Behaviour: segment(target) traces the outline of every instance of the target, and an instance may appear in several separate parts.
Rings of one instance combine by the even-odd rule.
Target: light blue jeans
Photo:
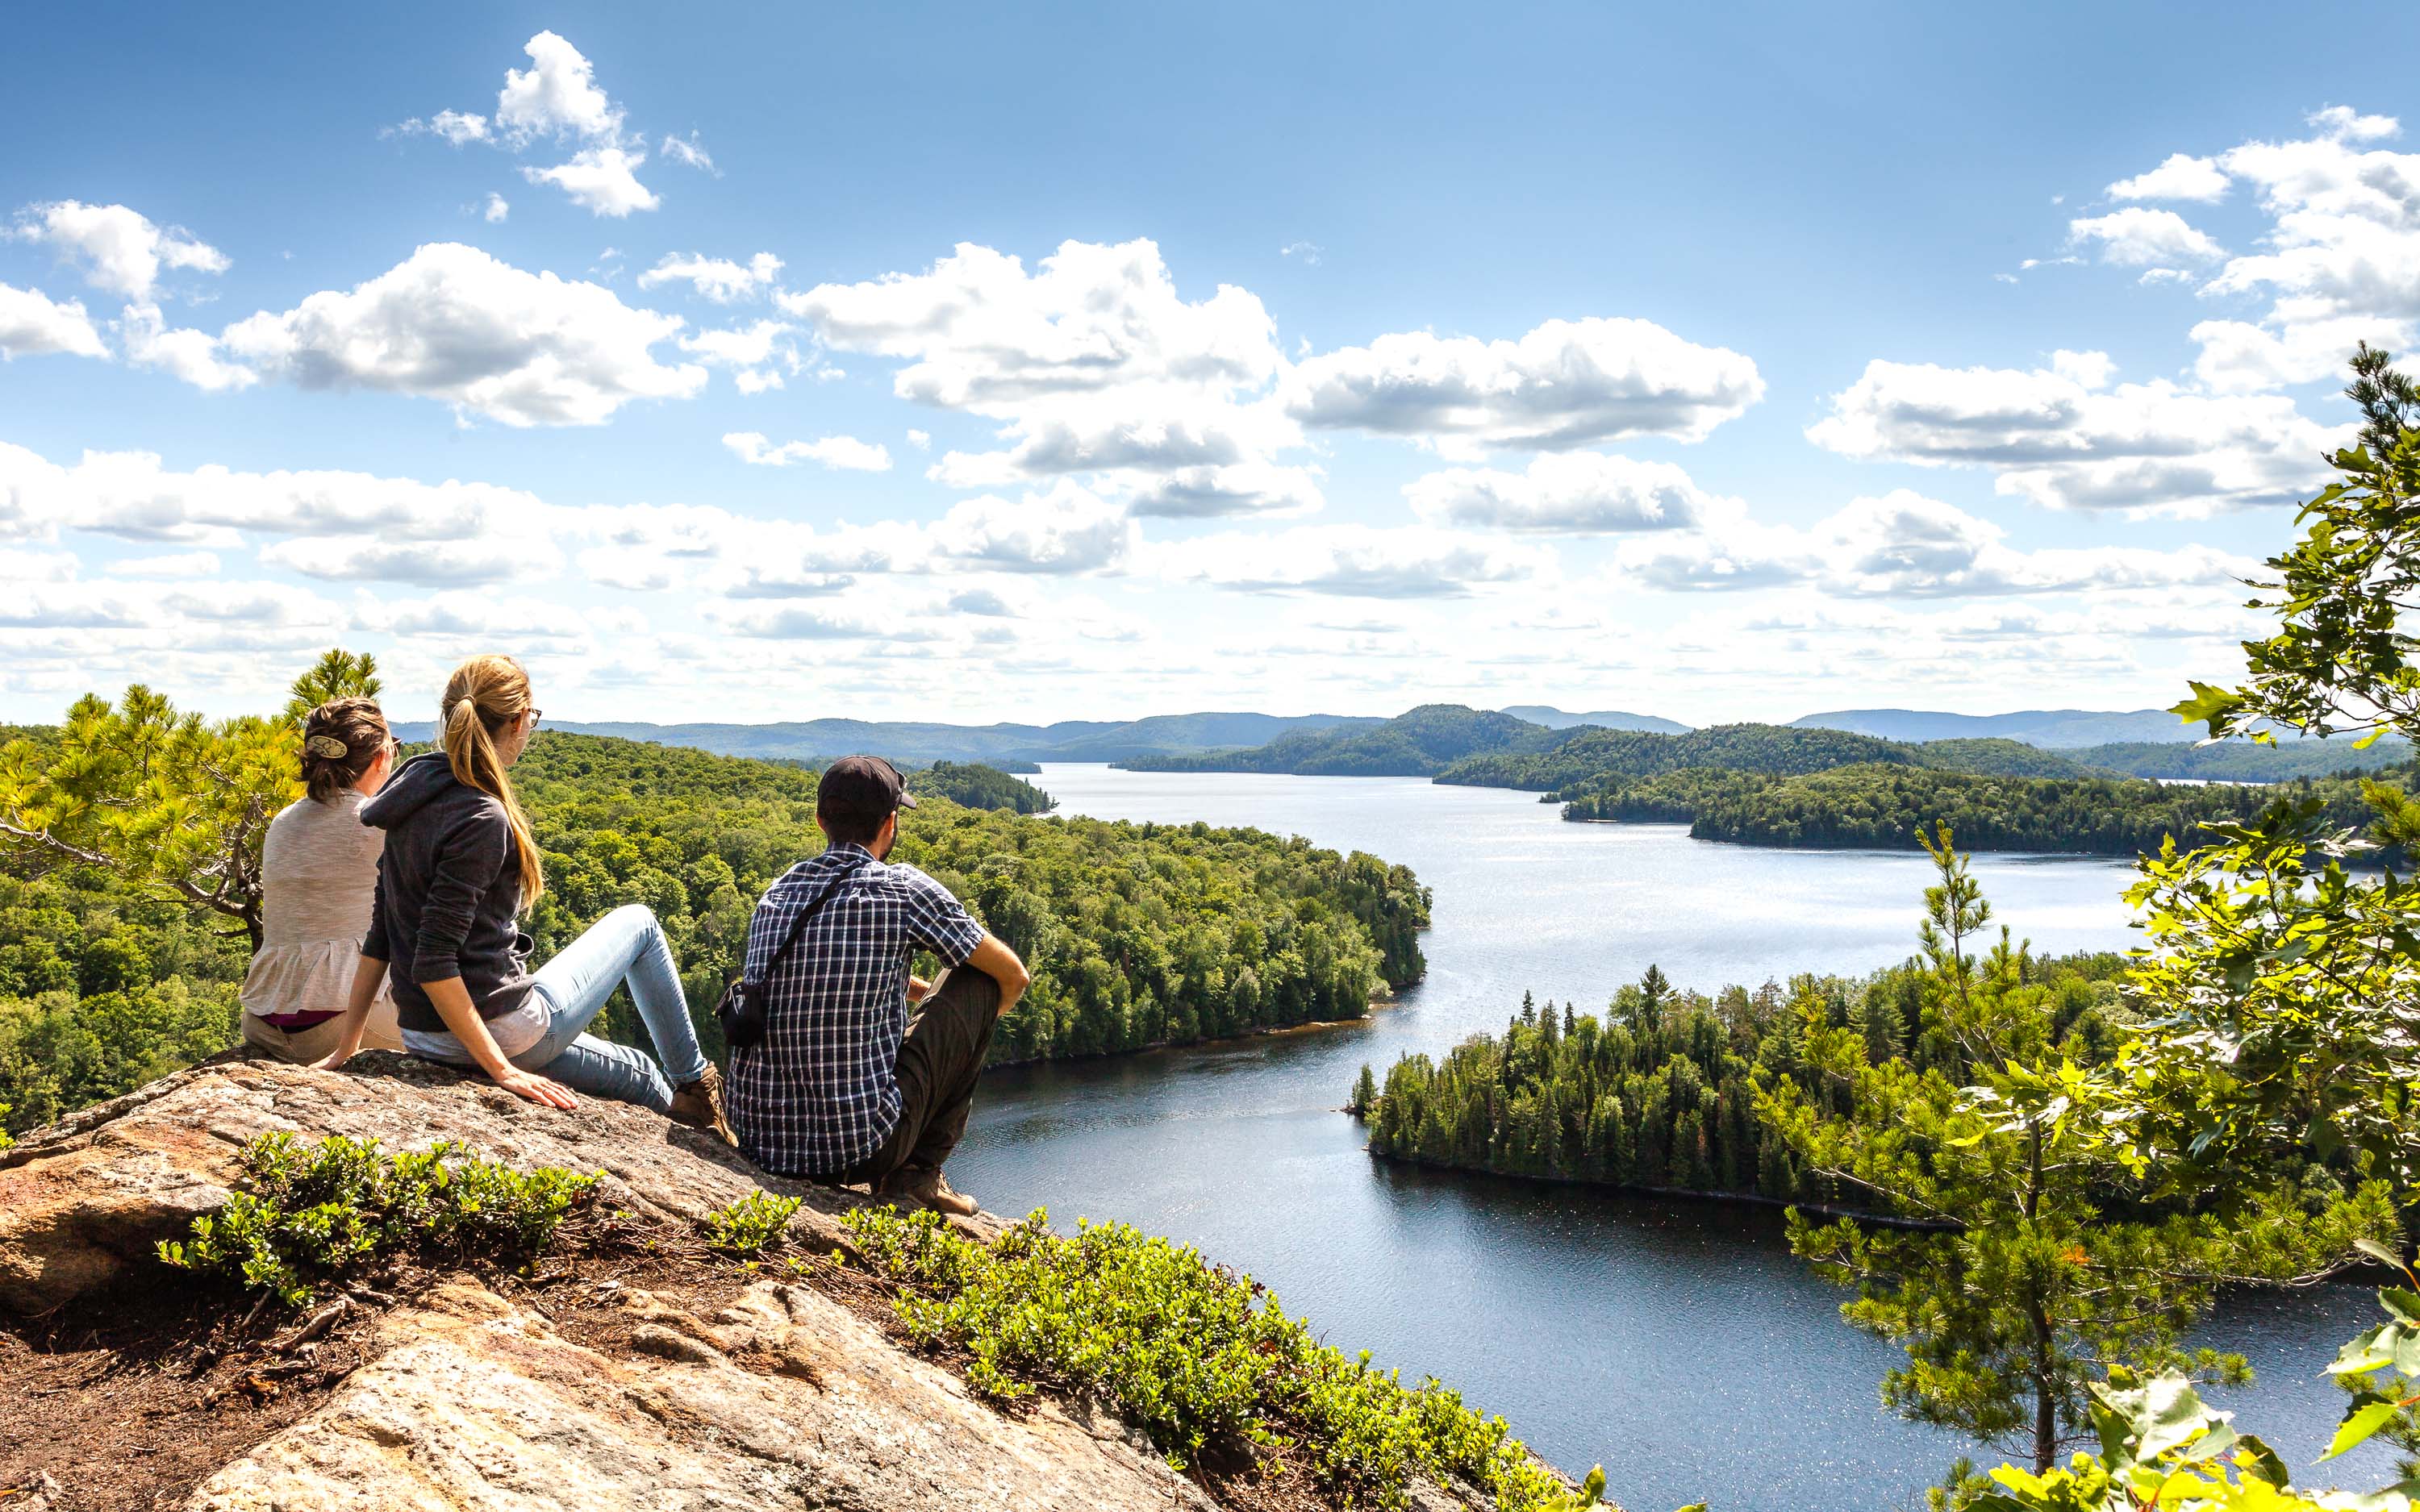
[[[532,978],[532,991],[544,1002],[551,1024],[542,1040],[511,1060],[520,1069],[541,1072],[573,1090],[665,1111],[671,1106],[673,1088],[705,1076],[708,1064],[696,1036],[669,945],[657,918],[644,905],[628,904],[609,913],[551,959]],[[589,1035],[583,1031],[606,1005],[615,988],[627,982],[632,1000],[664,1065],[660,1068],[640,1050]]]

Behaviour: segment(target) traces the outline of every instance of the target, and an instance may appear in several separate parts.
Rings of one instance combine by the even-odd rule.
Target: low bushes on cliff
[[[970,1383],[994,1401],[1015,1401],[1044,1386],[1105,1396],[1140,1425],[1178,1469],[1257,1459],[1294,1460],[1350,1504],[1404,1505],[1412,1477],[1475,1485],[1509,1512],[1598,1505],[1604,1480],[1600,1470],[1575,1494],[1510,1436],[1503,1419],[1480,1414],[1434,1379],[1413,1387],[1317,1341],[1306,1321],[1288,1318],[1263,1287],[1185,1248],[1122,1225],[1082,1226],[1073,1238],[1051,1233],[1039,1211],[986,1246],[961,1236],[927,1212],[910,1216],[867,1208],[845,1219],[871,1272],[899,1288],[896,1314],[919,1348],[966,1352]]]
[[[282,1132],[256,1137],[242,1151],[243,1179],[222,1210],[194,1219],[189,1240],[161,1243],[159,1257],[172,1267],[271,1291],[290,1306],[306,1303],[318,1284],[385,1257],[411,1251],[428,1257],[523,1260],[547,1249],[566,1218],[593,1200],[596,1178],[547,1167],[525,1173],[482,1159],[445,1140],[422,1152],[385,1153],[375,1141],[334,1136],[305,1147]]]

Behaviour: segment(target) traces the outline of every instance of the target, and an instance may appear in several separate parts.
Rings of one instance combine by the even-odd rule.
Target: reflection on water
[[[1590,1010],[1653,962],[1680,985],[1707,989],[1808,970],[1859,973],[1910,953],[1927,867],[1921,855],[1770,851],[1692,842],[1679,826],[1568,825],[1528,795],[1404,780],[1130,773],[1054,765],[1036,779],[1070,811],[1103,817],[1248,824],[1411,864],[1436,893],[1428,980],[1365,1024],[1220,1045],[992,1072],[952,1178],[996,1210],[1129,1221],[1253,1273],[1347,1351],[1368,1348],[1381,1365],[1443,1377],[1567,1469],[1605,1463],[1614,1498],[1637,1512],[1708,1499],[1717,1510],[1921,1505],[1921,1490],[1965,1444],[1884,1413],[1874,1385],[1898,1352],[1840,1322],[1838,1293],[1789,1257],[1773,1211],[1419,1171],[1373,1162],[1353,1121],[1335,1111],[1357,1069],[1500,1026],[1526,991]],[[2374,1304],[2350,1288],[2240,1302],[2218,1319],[2209,1341],[2246,1351],[2262,1370],[2257,1426],[2301,1464],[2323,1447],[2337,1398],[2314,1374]],[[2045,950],[2126,948],[2123,865],[2096,860],[1986,856],[1976,866],[1999,918]]]

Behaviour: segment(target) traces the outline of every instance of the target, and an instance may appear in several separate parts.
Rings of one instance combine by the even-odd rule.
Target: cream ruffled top
[[[272,1017],[306,1011],[340,1012],[346,1008],[363,941],[370,923],[383,833],[359,822],[363,794],[347,788],[324,803],[305,797],[278,813],[268,829],[263,847],[263,944],[252,960],[240,996],[248,1012]]]

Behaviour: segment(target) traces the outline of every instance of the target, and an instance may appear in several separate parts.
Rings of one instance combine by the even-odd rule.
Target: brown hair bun
[[[310,712],[304,720],[302,774],[310,798],[324,803],[359,781],[390,743],[390,732],[379,704],[368,698],[352,697],[327,701]]]

